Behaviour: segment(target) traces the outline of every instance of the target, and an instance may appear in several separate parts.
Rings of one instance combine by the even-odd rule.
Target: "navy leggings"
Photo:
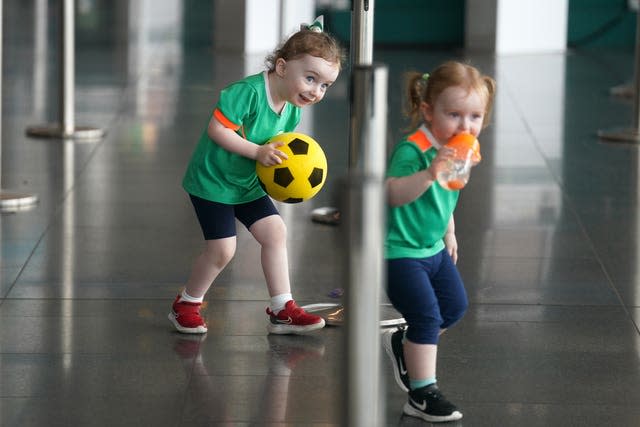
[[[456,267],[446,249],[433,256],[419,259],[405,258],[387,260],[387,293],[392,304],[404,317],[408,326],[405,337],[416,344],[437,344],[440,330],[449,327],[462,318],[468,306],[468,301],[462,280]]]

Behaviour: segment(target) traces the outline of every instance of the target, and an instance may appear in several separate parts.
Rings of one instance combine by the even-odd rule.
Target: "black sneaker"
[[[382,342],[385,349],[392,362],[395,379],[400,388],[406,392],[409,392],[409,378],[404,358],[402,341],[404,336],[404,328],[399,328],[394,331],[390,330],[385,331],[382,336]]]
[[[432,384],[409,392],[409,401],[404,405],[403,412],[410,416],[417,417],[429,422],[444,422],[458,420],[462,418],[462,413],[442,395],[436,384]]]

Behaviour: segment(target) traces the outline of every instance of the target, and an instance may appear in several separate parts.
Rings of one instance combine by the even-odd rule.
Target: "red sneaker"
[[[298,306],[292,299],[285,304],[285,308],[276,314],[268,308],[265,310],[270,317],[270,322],[268,326],[269,333],[276,334],[303,334],[325,327],[325,320],[319,316],[306,313],[303,309]]]
[[[168,317],[178,331],[182,333],[199,334],[207,332],[207,326],[200,314],[201,303],[193,303],[182,301],[180,301],[180,295],[178,295],[175,300],[172,306],[172,310],[169,314]]]

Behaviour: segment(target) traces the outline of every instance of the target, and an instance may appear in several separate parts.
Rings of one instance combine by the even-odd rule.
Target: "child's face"
[[[337,79],[339,72],[339,64],[329,62],[322,58],[305,54],[298,58],[286,61],[281,58],[277,60],[276,67],[276,71],[284,82],[282,95],[285,100],[299,107],[302,107],[316,103],[322,100],[328,88]]]
[[[485,114],[486,104],[486,100],[481,94],[476,91],[456,86],[452,86],[445,89],[438,97],[433,105],[423,103],[421,107],[423,115],[423,119],[430,125],[430,130],[434,136],[440,143],[444,144],[453,136],[463,132],[467,132],[477,137],[482,129]]]

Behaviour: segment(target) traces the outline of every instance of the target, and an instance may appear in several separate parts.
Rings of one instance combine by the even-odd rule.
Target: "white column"
[[[241,52],[247,54],[267,53],[275,49],[285,36],[299,29],[299,25],[304,22],[311,23],[314,17],[315,7],[315,0],[219,0],[215,3],[214,20],[214,45],[217,50],[222,51]]]
[[[466,2],[465,21],[465,48],[473,50],[484,50],[502,54],[565,52],[567,46],[568,0],[470,0]]]

